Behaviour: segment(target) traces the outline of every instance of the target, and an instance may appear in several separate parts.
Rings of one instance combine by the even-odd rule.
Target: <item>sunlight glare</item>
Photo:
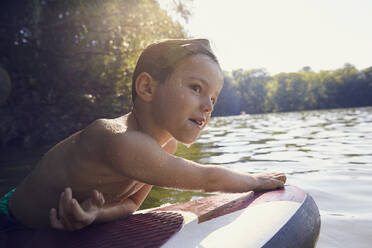
[[[341,68],[345,63],[350,63],[362,69],[371,65],[372,49],[369,48],[372,43],[372,34],[368,25],[372,22],[372,16],[368,14],[372,9],[372,2],[362,1],[328,1],[282,0],[248,1],[242,0],[222,1],[205,0],[201,1],[194,1],[193,15],[185,29],[194,37],[204,37],[210,39],[223,68],[227,70],[242,68],[246,69],[261,68],[266,68],[272,73],[277,73],[283,71],[297,71],[306,66],[310,66],[314,70]]]

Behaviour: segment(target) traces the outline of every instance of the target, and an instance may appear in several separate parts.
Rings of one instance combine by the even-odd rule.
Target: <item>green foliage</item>
[[[243,112],[251,114],[271,112],[299,111],[304,110],[349,107],[372,106],[372,67],[359,71],[353,66],[345,63],[344,67],[334,71],[321,71],[318,73],[313,72],[310,67],[304,67],[301,71],[294,73],[280,73],[271,77],[263,69],[245,71],[241,70],[232,71],[231,75],[225,73],[225,84],[220,96],[219,102],[215,107],[215,115],[233,115]]]
[[[171,19],[155,0],[108,0],[104,1],[88,0],[55,1],[51,0],[31,1],[21,0],[13,1],[7,0],[1,3],[0,18],[0,67],[4,69],[10,77],[12,89],[6,100],[2,101],[0,107],[0,146],[13,143],[19,145],[55,141],[64,137],[81,128],[96,118],[117,116],[130,110],[131,102],[131,77],[138,57],[143,48],[154,41],[165,38],[181,38],[186,36],[181,25]],[[186,9],[182,9],[182,16],[187,14]]]
[[[305,109],[306,99],[305,93],[306,95],[307,83],[303,79],[302,75],[298,73],[281,73],[274,76],[270,83],[267,87],[270,92],[269,93],[272,97],[267,99],[267,103],[274,112],[292,111]]]
[[[211,113],[215,116],[226,115],[227,112],[231,115],[235,115],[239,113],[239,100],[236,96],[237,94],[236,90],[236,86],[233,83],[233,78],[226,72],[224,72],[224,84],[223,89],[220,94],[213,112]]]
[[[240,102],[240,107],[239,112],[243,112],[255,114],[256,113],[261,113],[265,110],[264,99],[266,94],[264,86],[270,78],[265,70],[261,69],[255,69],[246,71],[241,70],[233,71],[233,76],[238,89],[239,96],[238,98]]]

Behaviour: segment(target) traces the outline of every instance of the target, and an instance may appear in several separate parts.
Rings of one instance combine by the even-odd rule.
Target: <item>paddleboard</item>
[[[183,203],[174,204],[153,209],[138,211],[131,215],[113,222],[102,224],[95,224],[78,231],[70,232],[51,230],[20,230],[9,232],[5,235],[1,233],[0,242],[0,247],[25,247],[30,248],[35,247],[39,248],[46,247],[76,247],[83,248],[108,247],[112,248],[121,247],[162,247],[166,248],[191,247],[262,247],[267,248],[276,247],[315,247],[319,234],[321,221],[318,208],[310,195],[299,188],[294,186],[286,186],[282,189],[256,193],[252,192],[237,194],[219,194]]]

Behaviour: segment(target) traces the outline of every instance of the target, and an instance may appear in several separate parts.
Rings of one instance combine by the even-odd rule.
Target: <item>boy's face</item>
[[[218,65],[206,55],[199,54],[184,58],[165,82],[157,84],[152,105],[152,110],[153,117],[159,128],[163,129],[180,142],[188,144],[194,142],[202,130],[206,125],[210,119],[211,113],[216,102],[223,85],[223,75]]]

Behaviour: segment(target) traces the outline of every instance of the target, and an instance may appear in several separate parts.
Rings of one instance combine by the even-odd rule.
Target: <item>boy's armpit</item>
[[[180,158],[174,156],[165,151],[152,137],[137,131],[130,131],[122,134],[113,135],[108,139],[105,145],[106,161],[120,171],[125,176],[141,182],[162,187],[167,187],[194,190],[201,190],[203,185],[202,181],[205,173],[205,166]]]

